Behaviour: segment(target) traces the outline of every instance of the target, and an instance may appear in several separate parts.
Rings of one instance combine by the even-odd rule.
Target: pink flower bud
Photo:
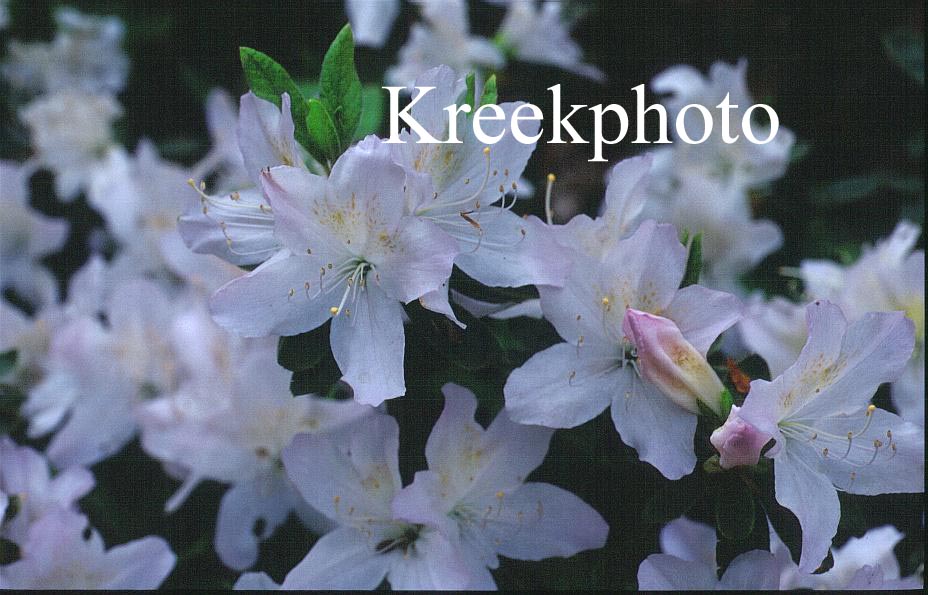
[[[763,448],[772,437],[760,431],[753,425],[741,419],[738,413],[740,408],[733,405],[730,414],[724,425],[716,429],[710,437],[710,441],[720,454],[720,466],[724,469],[746,465],[757,465]]]
[[[674,322],[666,318],[628,308],[623,321],[623,332],[636,349],[638,370],[642,377],[656,386],[668,397],[682,407],[695,413],[699,413],[698,400],[716,413],[721,413],[720,399],[724,386],[704,356],[686,340]]]

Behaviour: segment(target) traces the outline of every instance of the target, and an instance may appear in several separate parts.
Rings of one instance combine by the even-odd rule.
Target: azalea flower
[[[767,363],[771,376],[775,377],[783,373],[796,359],[807,339],[806,328],[806,306],[775,295],[768,301],[759,293],[755,293],[747,301],[744,317],[739,323],[738,327],[742,341],[749,350],[761,356]]]
[[[89,203],[104,217],[107,229],[120,243],[120,250],[112,266],[115,276],[127,279],[147,273],[156,276],[164,276],[167,269],[161,247],[164,237],[176,235],[177,219],[190,199],[188,184],[189,174],[184,168],[162,159],[151,141],[141,141],[134,156],[130,155],[121,147],[110,150],[92,174],[87,194]]]
[[[0,589],[155,589],[165,580],[175,565],[176,557],[165,540],[151,535],[107,550],[99,533],[88,526],[86,517],[68,510],[56,510],[42,517],[30,526],[25,540],[20,547],[20,560],[0,567]],[[89,537],[84,537],[85,532],[89,532]]]
[[[721,126],[716,126],[707,140],[699,144],[680,142],[654,151],[654,166],[645,216],[703,233],[704,280],[711,286],[730,291],[739,291],[738,276],[754,267],[783,244],[782,232],[772,221],[752,219],[750,192],[783,176],[795,137],[792,132],[781,126],[774,140],[766,144],[754,144],[742,134],[732,143],[723,142]],[[741,60],[735,65],[718,62],[712,65],[708,78],[686,65],[673,66],[655,77],[650,86],[656,93],[669,95],[661,102],[666,108],[668,126],[676,136],[676,116],[684,106],[695,103],[713,108],[728,96],[730,104],[739,106],[730,110],[731,134],[737,134],[742,116],[754,102],[747,89],[746,78],[747,61]],[[682,123],[691,138],[701,138],[704,123],[697,110],[687,110]],[[754,125],[755,138],[765,138],[767,132]]]
[[[93,474],[81,467],[73,466],[59,470],[53,477],[44,456],[32,448],[18,446],[8,437],[1,437],[0,442],[0,491],[4,496],[4,509],[9,496],[15,497],[17,503],[15,515],[8,519],[4,519],[4,513],[0,510],[0,521],[5,521],[0,528],[0,536],[20,544],[25,543],[30,526],[44,516],[56,510],[77,512],[77,501],[88,493],[94,486]]]
[[[377,48],[382,48],[388,39],[391,29],[400,9],[400,0],[345,0],[345,7],[352,29],[355,44],[359,46],[367,46]]]
[[[307,507],[284,474],[280,461],[280,452],[298,432],[331,433],[369,414],[370,408],[354,403],[326,400],[310,395],[291,397],[290,374],[276,363],[276,339],[235,339],[214,325],[207,312],[196,309],[175,319],[171,338],[187,365],[194,368],[195,374],[174,393],[143,403],[138,412],[142,445],[147,452],[175,470],[183,469],[185,482],[165,506],[170,513],[177,509],[200,481],[210,479],[232,484],[220,503],[215,542],[220,559],[228,566],[240,570],[251,566],[257,559],[259,541],[268,538],[293,510],[300,513],[312,528],[320,531],[328,527],[319,514]],[[256,534],[253,529],[260,520],[261,532]]]
[[[433,429],[426,445],[427,471],[418,472],[413,483],[398,494],[393,503],[394,515],[407,521],[436,528],[471,561],[476,583],[470,585],[495,589],[495,584],[487,569],[499,567],[498,555],[525,560],[539,560],[554,556],[569,557],[581,551],[599,548],[605,544],[609,527],[600,515],[587,504],[568,491],[547,483],[525,482],[526,478],[544,459],[553,430],[513,423],[503,411],[486,430],[474,421],[477,402],[472,392],[453,383],[443,386],[446,407]]]
[[[674,480],[691,472],[696,462],[693,441],[700,401],[718,411],[722,385],[705,362],[706,353],[719,334],[739,320],[741,306],[734,296],[695,285],[679,289],[688,256],[673,227],[645,220],[634,234],[621,240],[603,254],[576,253],[571,274],[562,288],[539,285],[542,311],[565,341],[533,355],[523,366],[513,371],[505,385],[506,410],[513,421],[559,428],[581,425],[611,405],[613,422],[624,442],[637,450],[640,458],[658,468],[667,477]],[[705,393],[706,387],[718,394]]]
[[[478,68],[500,69],[505,63],[502,53],[487,39],[470,35],[467,3],[463,0],[418,0],[425,23],[412,24],[409,39],[399,52],[399,64],[389,68],[385,74],[386,83],[393,86],[407,86],[428,70],[439,65],[447,65],[457,72],[469,72]]]
[[[0,210],[3,214],[0,224],[0,291],[10,288],[21,298],[38,305],[54,302],[57,298],[57,283],[51,274],[37,262],[43,257],[59,250],[67,239],[69,228],[67,221],[46,216],[30,208],[28,200],[28,172],[18,165],[9,161],[0,161]]]
[[[802,549],[799,567],[802,572],[813,572],[825,557],[838,526],[840,508],[836,490],[865,495],[924,491],[924,429],[868,403],[879,385],[897,378],[910,356],[914,340],[912,323],[900,313],[870,313],[849,325],[839,307],[829,302],[820,300],[807,307],[809,338],[797,361],[774,381],[754,380],[741,410],[733,409],[729,420],[712,435],[712,443],[731,461],[756,463],[764,446],[771,438],[775,444],[764,455],[774,460],[776,500],[795,514],[802,528]],[[739,440],[726,439],[739,432]]]
[[[274,213],[275,234],[286,247],[253,271],[217,290],[210,304],[216,322],[242,336],[293,335],[317,328],[332,319],[331,342],[334,356],[358,402],[374,405],[406,393],[403,375],[404,332],[402,302],[407,303],[439,288],[449,277],[458,248],[456,241],[432,223],[404,215],[406,175],[390,156],[390,149],[375,137],[369,137],[340,156],[327,179],[296,167],[280,166],[267,171],[262,182]]]
[[[191,250],[200,253],[213,254],[229,262],[241,265],[258,264],[267,260],[282,248],[281,242],[274,234],[274,213],[261,189],[261,172],[269,167],[282,165],[305,168],[305,155],[294,138],[294,125],[290,109],[290,98],[286,93],[282,95],[280,109],[270,102],[260,99],[250,92],[242,95],[236,131],[242,170],[251,184],[219,194],[206,194],[204,185],[197,186],[191,183],[200,195],[200,202],[188,202],[184,215],[178,221],[178,230]]]
[[[549,0],[539,3],[534,0],[510,0],[507,12],[497,35],[502,45],[518,59],[528,62],[553,65],[582,76],[601,82],[605,77],[601,70],[591,65],[583,63],[582,49],[570,36],[570,23],[565,22],[561,13],[562,6],[560,2]]]
[[[664,526],[660,533],[660,544],[662,553],[649,555],[640,565],[638,571],[638,588],[644,590],[678,591],[683,590],[775,590],[780,588],[778,569],[774,556],[766,551],[754,550],[741,554],[731,561],[719,580],[716,556],[717,538],[715,528],[681,517]]]
[[[893,403],[902,418],[924,426],[925,394],[924,390],[925,354],[925,301],[924,250],[914,250],[920,231],[919,226],[903,220],[896,227],[891,236],[871,247],[865,245],[862,256],[852,265],[844,267],[830,261],[808,260],[802,262],[800,273],[808,295],[813,298],[828,299],[839,305],[850,320],[856,320],[869,311],[903,311],[915,326],[916,348],[901,377],[892,386]]]
[[[150,281],[132,280],[118,285],[111,291],[105,308],[106,326],[95,316],[79,316],[70,320],[52,335],[43,380],[30,390],[21,412],[29,421],[28,436],[35,438],[55,432],[47,449],[48,458],[57,466],[90,465],[116,453],[136,432],[133,408],[143,399],[174,388],[179,379],[178,363],[171,352],[167,334],[174,311],[185,306],[182,300],[173,301],[160,286]]]
[[[15,89],[38,94],[50,93],[64,89],[73,89],[91,93],[98,93],[115,95],[124,89],[128,75],[129,65],[128,58],[121,46],[125,32],[125,26],[118,18],[111,16],[101,17],[84,14],[70,7],[62,7],[54,13],[57,29],[55,38],[49,43],[23,43],[13,40],[8,47],[8,58],[2,69],[2,74]]]
[[[36,99],[20,110],[19,117],[29,129],[32,145],[35,152],[34,164],[51,170],[55,175],[55,189],[60,200],[71,202],[89,183],[91,174],[109,148],[115,145],[112,130],[113,122],[122,115],[122,107],[110,96],[69,89],[64,89]]]
[[[510,287],[537,284],[559,285],[563,283],[569,264],[555,243],[552,235],[536,217],[521,218],[510,211],[515,199],[506,206],[507,197],[518,189],[518,181],[536,145],[520,143],[502,121],[488,122],[484,128],[485,134],[503,137],[489,148],[476,138],[467,114],[458,114],[456,129],[461,136],[462,144],[420,144],[416,135],[405,129],[398,137],[402,144],[392,144],[394,159],[405,168],[411,191],[406,207],[411,215],[436,225],[458,241],[459,252],[454,261],[465,273],[485,285]],[[442,66],[430,70],[415,80],[418,87],[434,87],[430,94],[411,107],[410,114],[433,138],[448,138],[448,121],[444,106],[462,103],[466,85],[449,67]],[[447,303],[447,287],[443,286],[439,292],[422,298],[426,307],[450,316],[454,314]],[[506,118],[525,103],[516,102],[499,105]],[[528,122],[522,132],[530,137],[538,131],[538,122]]]
[[[894,526],[887,525],[868,530],[863,536],[850,538],[843,546],[832,549],[833,565],[828,571],[817,574],[802,573],[792,560],[788,549],[771,526],[770,533],[771,550],[780,569],[781,589],[873,590],[919,589],[923,586],[921,578],[915,575],[903,579],[893,548],[905,537]]]
[[[340,447],[332,440],[308,434],[299,434],[283,452],[283,461],[289,476],[306,502],[340,525],[317,541],[304,559],[286,575],[282,585],[284,589],[374,589],[386,578],[394,590],[433,590],[479,588],[486,585],[482,582],[473,583],[475,577],[469,560],[440,532],[433,528],[396,518],[392,509],[393,499],[402,487],[398,466],[398,425],[391,416],[375,415],[366,421],[364,431],[351,433],[348,445]]]

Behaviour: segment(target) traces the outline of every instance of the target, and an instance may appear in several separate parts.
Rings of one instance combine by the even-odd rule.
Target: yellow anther
[[[867,410],[866,415],[870,415],[875,411],[876,407],[875,405],[871,404],[867,407]]]
[[[503,499],[504,495],[505,495],[503,491],[498,491],[495,496],[496,496],[497,499]]]
[[[547,181],[551,183],[555,182],[556,181],[556,177],[555,174],[551,173],[550,172],[547,176]]]
[[[339,310],[339,308],[335,306],[331,307],[330,306],[329,312],[330,310],[330,314],[334,316],[338,314]]]
[[[484,147],[483,152],[484,155],[489,155],[490,151],[490,147],[489,146],[485,146],[487,147]]]

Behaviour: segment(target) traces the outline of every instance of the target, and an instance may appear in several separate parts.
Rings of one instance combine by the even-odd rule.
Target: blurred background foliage
[[[754,196],[755,216],[774,219],[784,230],[785,245],[745,278],[745,285],[795,297],[801,288],[778,271],[807,257],[854,261],[862,244],[888,235],[901,217],[924,223],[924,3],[886,1],[874,6],[828,3],[806,8],[787,2],[739,1],[600,2],[571,2],[569,13],[579,18],[574,34],[589,60],[609,77],[602,86],[552,68],[516,63],[498,75],[500,101],[527,100],[550,112],[549,86],[561,83],[565,103],[635,105],[632,89],[673,64],[687,63],[705,72],[714,60],[748,59],[749,86],[756,100],[774,105],[782,125],[796,131],[795,159],[783,180]],[[199,2],[168,0],[155,3],[98,0],[66,2],[82,11],[120,16],[128,25],[126,44],[132,66],[119,133],[129,148],[145,136],[154,140],[167,158],[191,164],[209,149],[202,104],[208,90],[219,85],[236,95],[246,91],[238,56],[239,45],[253,47],[275,58],[300,80],[310,84],[318,74],[324,52],[346,20],[341,0],[302,2]],[[607,413],[576,429],[556,433],[548,458],[533,478],[566,486],[603,513],[611,527],[608,547],[572,558],[534,563],[504,561],[495,575],[501,588],[634,588],[639,561],[656,550],[659,527],[683,513],[718,526],[722,563],[741,551],[765,546],[771,488],[760,475],[708,472],[700,465],[691,477],[670,483],[620,442]],[[473,389],[481,401],[480,420],[487,423],[501,406],[502,387],[509,371],[559,338],[548,324],[521,319],[506,322],[469,319],[464,334],[446,320],[411,307],[406,354],[408,396],[387,403],[401,425],[401,468],[406,482],[425,464],[422,448],[441,407],[440,385],[452,380]],[[168,538],[180,560],[166,587],[230,587],[236,575],[223,567],[213,552],[212,540],[221,484],[205,482],[178,512],[165,518],[161,506],[177,486],[134,442],[119,455],[94,467],[98,487],[80,503],[110,545],[156,532]],[[879,524],[893,523],[908,536],[897,547],[904,577],[924,561],[923,495],[894,495],[844,498],[842,521],[836,544]],[[590,145],[539,145],[525,176],[540,189],[547,171],[557,173],[557,199],[574,201],[578,209],[593,214],[602,196],[607,165],[589,163]],[[54,200],[48,174],[33,178],[33,207],[72,220],[73,232],[66,249],[45,261],[63,281],[86,260],[88,233],[102,222],[83,200],[65,207]],[[294,371],[293,390],[341,396],[326,337],[316,333],[281,343],[280,362]],[[314,538],[293,519],[262,547],[258,566],[279,580],[308,550]],[[44,0],[11,1],[11,24],[0,40],[48,40],[54,34],[53,9],[63,3]],[[385,49],[358,48],[357,63],[362,83],[377,85],[417,18],[415,7],[406,3]],[[18,123],[8,90],[0,91],[0,158],[25,159],[29,140]],[[482,2],[472,2],[471,28],[491,37],[504,12]],[[24,441],[24,428],[14,420],[17,395],[2,394],[1,416],[17,440]],[[641,147],[625,142],[606,149],[610,163],[641,151]],[[795,541],[794,518],[781,523],[787,541]],[[592,136],[592,120],[578,122],[582,136]],[[763,363],[748,374],[764,378]],[[502,302],[514,295],[482,295]],[[539,199],[526,208],[541,214]]]

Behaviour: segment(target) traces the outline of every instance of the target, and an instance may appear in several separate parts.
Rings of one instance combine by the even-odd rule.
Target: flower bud
[[[721,414],[721,395],[725,388],[705,357],[686,340],[674,322],[666,318],[628,308],[623,321],[623,330],[626,337],[636,348],[638,368],[642,377],[656,386],[669,398],[682,407],[695,413],[699,412],[698,401],[716,413]]]
[[[760,431],[753,425],[741,419],[737,412],[741,409],[733,405],[728,420],[713,432],[710,438],[710,442],[720,454],[719,464],[724,469],[746,465],[757,465],[762,449],[770,441],[771,436]]]

